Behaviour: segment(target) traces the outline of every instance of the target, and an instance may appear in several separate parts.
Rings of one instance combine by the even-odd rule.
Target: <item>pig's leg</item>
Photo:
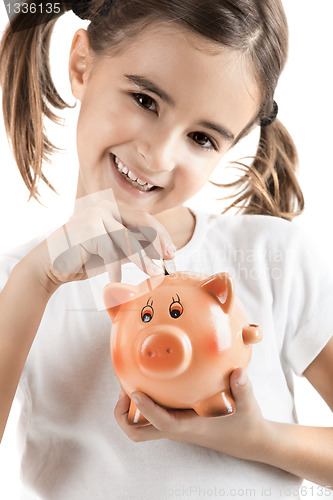
[[[150,425],[150,423],[141,413],[138,409],[135,403],[131,400],[128,415],[128,421],[129,425],[138,426],[143,426]]]
[[[245,345],[248,345],[260,342],[262,340],[263,336],[261,328],[257,325],[253,324],[248,324],[242,328],[242,334],[243,340]]]
[[[236,410],[234,401],[229,390],[225,390],[214,395],[202,401],[198,404],[193,407],[193,408],[200,416],[205,417],[215,417],[229,415],[233,414]]]

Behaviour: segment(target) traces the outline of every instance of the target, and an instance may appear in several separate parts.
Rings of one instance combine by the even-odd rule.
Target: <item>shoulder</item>
[[[266,234],[274,234],[277,232],[280,234],[288,233],[292,231],[293,224],[291,222],[281,218],[264,215],[251,215],[247,214],[245,215],[229,215],[231,216],[221,215],[221,224],[224,218],[224,223],[234,229],[242,229],[246,235],[253,233],[268,235]]]
[[[263,245],[275,246],[286,249],[291,246],[293,246],[299,241],[305,241],[308,237],[305,232],[297,223],[288,221],[277,217],[262,215],[235,215],[216,214],[207,216],[207,229],[209,236],[222,239],[240,247],[249,246],[259,247]]]
[[[290,227],[294,225],[294,223],[278,217],[265,215],[245,214],[210,214],[201,212],[196,214],[196,215],[206,219],[209,224],[234,229],[241,228],[249,230],[251,229],[264,230],[272,230],[277,228],[282,231],[286,230],[288,231]]]

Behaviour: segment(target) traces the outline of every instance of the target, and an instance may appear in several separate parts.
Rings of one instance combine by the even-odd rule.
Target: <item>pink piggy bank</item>
[[[202,417],[211,417],[229,415],[235,412],[235,404],[230,391],[229,376],[235,368],[248,366],[252,349],[251,345],[262,340],[262,331],[257,325],[249,324],[244,307],[235,295],[233,278],[227,273],[221,273],[203,279],[203,275],[191,273],[179,272],[169,276],[159,276],[151,278],[136,286],[119,283],[111,283],[104,288],[104,302],[113,323],[111,338],[111,355],[115,373],[124,391],[129,395],[135,391],[144,392],[158,404],[166,408],[193,409]],[[147,421],[131,400],[128,422],[134,425],[146,425]]]

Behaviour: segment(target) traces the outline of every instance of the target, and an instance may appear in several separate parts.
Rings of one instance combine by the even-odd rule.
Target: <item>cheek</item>
[[[205,159],[205,155],[195,155],[191,154],[189,160],[182,170],[182,177],[180,185],[181,185],[183,189],[186,185],[188,195],[196,194],[208,181],[213,172],[218,164],[218,160]],[[209,155],[207,152],[207,156]]]
[[[207,355],[208,357],[212,357],[216,356],[219,352],[219,344],[215,333],[208,333],[206,336],[205,340],[203,342],[203,353]]]
[[[142,123],[139,119],[139,115],[133,112],[133,104],[125,97],[120,97],[116,95],[112,95],[98,92],[92,96],[88,93],[82,102],[78,123],[78,137],[82,136],[84,144],[93,142],[97,147],[101,145],[105,146],[120,142],[124,142],[131,138],[136,131],[142,129]],[[98,99],[95,95],[99,95]]]

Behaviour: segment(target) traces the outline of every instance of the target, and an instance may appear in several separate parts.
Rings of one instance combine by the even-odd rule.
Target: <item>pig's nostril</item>
[[[141,371],[152,376],[159,378],[166,378],[169,376],[175,376],[179,373],[183,372],[190,362],[192,354],[191,345],[189,339],[182,331],[177,328],[170,328],[171,332],[158,330],[151,333],[140,338],[138,343],[137,358]]]

